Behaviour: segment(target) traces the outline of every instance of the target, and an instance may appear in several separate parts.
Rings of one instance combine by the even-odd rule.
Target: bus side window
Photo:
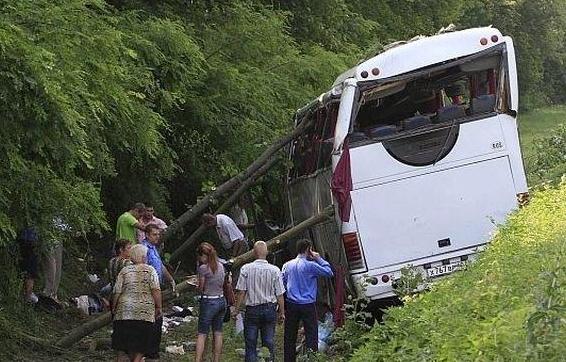
[[[316,168],[317,154],[315,140],[315,127],[311,126],[301,135],[294,141],[293,153],[292,157],[293,169],[291,173],[291,178],[294,179],[312,173]]]
[[[318,167],[316,168],[320,169],[325,168],[331,166],[331,157],[333,146],[334,134],[338,112],[339,103],[332,103],[325,108],[324,117],[324,127],[322,131],[321,138],[321,143]]]
[[[338,103],[333,103],[325,107],[322,107],[312,113],[309,117],[313,118],[314,124],[293,142],[292,166],[293,168],[290,173],[292,179],[315,173],[319,169],[327,167],[331,165],[331,154],[333,146],[333,140],[334,132],[338,111]]]

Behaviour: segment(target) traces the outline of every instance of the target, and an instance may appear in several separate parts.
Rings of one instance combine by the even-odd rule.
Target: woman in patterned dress
[[[129,361],[137,362],[142,361],[143,355],[149,352],[148,348],[151,344],[152,328],[156,318],[162,314],[161,294],[158,276],[154,268],[146,264],[147,249],[144,245],[138,244],[131,247],[129,256],[134,265],[123,266],[115,281],[112,308],[114,319],[113,323],[112,348],[118,352],[116,361]]]

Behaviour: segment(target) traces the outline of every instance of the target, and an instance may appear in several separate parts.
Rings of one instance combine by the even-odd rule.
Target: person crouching
[[[116,279],[113,294],[112,312],[114,317],[112,339],[112,348],[118,352],[116,361],[129,361],[137,362],[142,361],[144,354],[149,353],[153,334],[153,326],[155,319],[160,317],[162,313],[161,293],[158,275],[154,268],[146,264],[148,247],[138,244],[131,247],[130,252],[130,259],[134,264],[123,267]]]

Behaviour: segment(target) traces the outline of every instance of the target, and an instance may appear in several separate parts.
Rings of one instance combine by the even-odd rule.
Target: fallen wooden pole
[[[236,203],[243,193],[253,186],[259,177],[263,176],[272,167],[278,162],[279,158],[273,158],[265,164],[253,175],[240,185],[236,191],[216,210],[215,214],[223,213]],[[208,228],[204,225],[200,225],[171,255],[170,259],[170,263],[175,263],[197,240]]]
[[[298,235],[305,230],[315,225],[332,219],[334,212],[333,206],[328,206],[318,214],[311,217],[274,238],[267,241],[268,249],[271,252],[275,251],[284,246],[286,241]],[[101,328],[111,323],[112,317],[109,311],[93,319],[72,330],[64,337],[55,343],[56,347],[67,348],[79,341],[84,337]],[[163,292],[162,297],[164,303],[176,298],[176,294],[183,293],[194,287],[189,281],[185,281],[178,284],[174,295],[170,289]],[[252,250],[235,258],[231,259],[234,268],[238,268],[245,264],[254,261],[255,257]]]
[[[319,213],[305,220],[297,225],[266,242],[269,252],[273,252],[283,247],[288,240],[298,235],[305,230],[313,226],[332,219],[334,212],[332,204]],[[245,253],[230,260],[232,263],[234,269],[238,268],[247,263],[252,262],[255,258],[253,250]]]
[[[111,323],[112,321],[112,316],[110,312],[105,312],[99,316],[71,330],[68,334],[55,343],[55,346],[63,348],[67,348],[79,341],[84,337],[101,328]],[[195,286],[187,281],[183,281],[176,286],[176,293],[174,293],[170,290],[163,291],[162,297],[163,303],[167,302],[175,298],[179,293],[183,293]]]
[[[252,163],[244,170],[221,185],[200,200],[187,211],[174,221],[172,222],[163,235],[163,241],[165,242],[181,229],[185,225],[201,215],[207,208],[213,200],[218,198],[235,188],[244,182],[255,173],[261,167],[279,150],[305,131],[313,122],[311,118],[302,122],[292,131],[275,142],[269,147]]]

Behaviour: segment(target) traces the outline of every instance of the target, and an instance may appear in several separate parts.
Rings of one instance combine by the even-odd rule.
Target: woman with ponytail
[[[213,362],[219,362],[221,354],[223,341],[222,329],[223,321],[226,311],[226,302],[223,292],[225,273],[223,265],[219,261],[216,251],[212,245],[206,242],[202,242],[197,249],[199,262],[198,275],[198,288],[201,294],[199,306],[198,334],[196,348],[196,361],[201,362],[203,358],[205,343],[208,334],[211,328],[213,332]]]

